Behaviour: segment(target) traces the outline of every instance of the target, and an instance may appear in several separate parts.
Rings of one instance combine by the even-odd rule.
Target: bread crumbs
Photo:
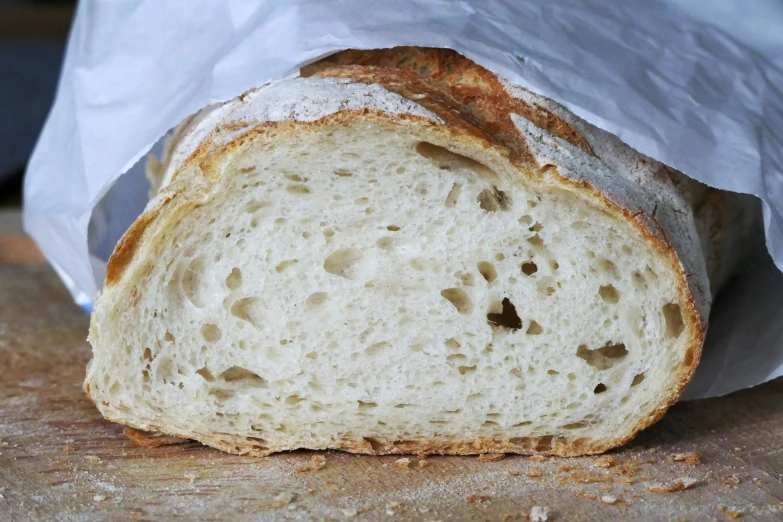
[[[322,469],[326,466],[326,457],[322,455],[315,455],[310,458],[309,463],[296,466],[296,472],[301,472],[318,471]]]
[[[614,456],[606,455],[595,459],[594,463],[596,467],[609,468],[613,467],[617,464],[617,460]]]
[[[548,508],[539,506],[533,506],[528,517],[531,522],[544,522],[548,521],[548,515],[549,513]]]
[[[486,495],[470,495],[466,497],[467,502],[480,502],[487,501],[491,499],[491,497]]]
[[[505,514],[501,514],[500,519],[502,522],[506,522],[513,519],[514,517],[514,515],[509,513],[503,513]]]
[[[537,466],[532,468],[526,473],[527,477],[534,478],[538,478],[542,476],[542,471],[540,467]]]
[[[616,504],[618,501],[617,497],[616,497],[612,495],[604,495],[600,497],[601,502],[607,504]]]
[[[345,519],[351,519],[357,516],[358,512],[357,509],[353,508],[341,508],[340,510],[342,513]]]
[[[418,467],[420,468],[424,468],[428,466],[430,462],[424,459],[422,459],[418,461]]]
[[[684,479],[679,479],[667,484],[662,483],[648,486],[647,490],[654,493],[669,493],[680,492],[695,487],[699,482],[699,480],[691,478],[682,478]]]
[[[731,510],[726,512],[726,516],[728,519],[733,520],[741,517],[743,513],[741,511],[735,510]]]
[[[502,460],[506,457],[506,455],[501,453],[499,454],[482,454],[478,457],[478,461],[481,462],[492,462]]]
[[[404,458],[397,459],[395,462],[395,466],[401,469],[406,469],[409,467],[410,463],[410,459],[406,457],[402,457]]]
[[[679,453],[672,455],[672,460],[676,462],[683,462],[683,461],[692,466],[696,466],[700,465],[700,458],[698,454],[694,453]]]
[[[547,459],[542,455],[532,455],[526,459],[530,461],[539,463],[544,461]]]

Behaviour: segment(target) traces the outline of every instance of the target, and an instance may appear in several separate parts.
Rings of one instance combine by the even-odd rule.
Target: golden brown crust
[[[187,442],[189,439],[171,436],[164,433],[144,431],[129,427],[123,428],[123,435],[125,436],[138,446],[146,448],[153,448],[168,445],[181,444]]]
[[[105,286],[108,287],[112,286],[120,280],[126,269],[130,264],[139,245],[146,229],[157,217],[163,207],[171,200],[173,196],[166,196],[150,210],[145,211],[131,226],[118,243],[114,251],[107,264]]]

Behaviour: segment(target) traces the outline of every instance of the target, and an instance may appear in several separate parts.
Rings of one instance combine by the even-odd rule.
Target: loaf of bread
[[[118,244],[108,264],[105,287],[95,302],[89,337],[94,353],[84,388],[106,418],[135,428],[187,438],[233,453],[260,455],[299,448],[336,449],[368,454],[512,452],[569,455],[596,453],[618,446],[661,417],[682,392],[698,364],[713,294],[729,274],[741,239],[754,215],[752,200],[708,188],[629,148],[615,137],[584,122],[554,102],[506,82],[453,51],[397,47],[386,51],[345,51],[305,68],[302,77],[268,84],[192,116],[172,134],[162,158],[148,165],[156,196]]]

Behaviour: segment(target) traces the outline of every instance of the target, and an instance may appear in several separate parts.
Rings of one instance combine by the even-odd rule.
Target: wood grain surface
[[[42,264],[0,264],[0,521],[54,520],[424,520],[528,520],[534,506],[547,509],[547,520],[578,521],[610,520],[777,520],[783,518],[783,379],[723,398],[681,403],[627,447],[603,457],[534,460],[516,456],[493,462],[473,457],[411,457],[407,467],[395,457],[364,457],[335,452],[297,452],[262,458],[235,457],[192,443],[142,449],[122,435],[122,427],[103,420],[80,388],[91,349],[85,340],[89,318],[71,299],[51,269]],[[315,455],[325,456],[325,466],[319,471],[296,471]]]

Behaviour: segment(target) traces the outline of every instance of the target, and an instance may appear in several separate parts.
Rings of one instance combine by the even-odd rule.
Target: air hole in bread
[[[689,348],[686,352],[683,362],[683,366],[688,367],[689,367],[693,364],[694,360],[694,352],[693,348]]]
[[[532,217],[528,215],[523,215],[518,220],[521,225],[526,226],[530,226],[534,221]]]
[[[245,167],[238,169],[243,173],[248,173],[253,171],[257,168],[254,166],[248,166],[250,167]]]
[[[529,231],[536,232],[542,230],[543,226],[539,222],[535,222],[532,226],[529,227]]]
[[[293,194],[301,195],[310,193],[310,189],[306,185],[300,184],[294,184],[286,186],[286,191]]]
[[[449,338],[444,342],[445,346],[451,349],[457,349],[461,346],[459,342],[455,339],[453,338]]]
[[[301,397],[295,394],[292,394],[285,399],[284,404],[289,405],[289,406],[296,405],[301,402],[305,400],[301,398]]]
[[[575,423],[571,423],[561,426],[559,426],[559,429],[567,430],[571,430],[584,428],[588,426],[588,424],[584,422],[573,422]]]
[[[340,177],[351,177],[353,174],[351,172],[344,169],[338,169],[334,171],[334,174]]]
[[[365,351],[367,354],[373,356],[378,354],[391,345],[387,342],[379,342],[371,345],[366,348]]]
[[[202,325],[200,332],[205,341],[212,343],[219,341],[222,336],[222,332],[217,325],[209,323]]]
[[[290,260],[285,260],[278,264],[275,268],[276,272],[280,273],[284,271],[291,266],[299,262],[298,261],[297,259],[288,259]]]
[[[239,366],[232,366],[221,373],[218,377],[221,380],[227,383],[233,383],[249,387],[264,388],[268,387],[267,381],[254,372]]]
[[[540,280],[536,283],[537,289],[539,293],[549,296],[554,294],[555,292],[556,281],[551,277],[545,277]]]
[[[181,277],[181,287],[184,294],[191,303],[201,309],[204,305],[200,295],[200,281],[204,264],[203,259],[199,257],[192,260],[187,267]]]
[[[510,200],[506,193],[493,186],[493,189],[484,189],[478,194],[477,198],[480,208],[488,212],[505,211],[510,207]]]
[[[495,255],[495,259],[498,261],[502,261],[505,259],[505,255],[502,253],[498,253]]]
[[[324,229],[323,233],[328,243],[334,235],[334,230],[330,228],[326,228],[328,229]]]
[[[624,344],[620,343],[614,344],[610,342],[604,346],[595,350],[591,350],[584,344],[578,346],[576,356],[587,362],[587,364],[600,370],[605,370],[610,368],[617,362],[625,358],[628,352]]]
[[[484,261],[477,263],[477,267],[480,273],[488,283],[492,283],[497,277],[497,272],[492,263]]]
[[[250,222],[250,224],[251,228],[255,228],[254,229],[258,227],[260,223],[258,219],[259,218],[253,217]],[[239,243],[236,244],[239,246]]]
[[[599,261],[599,266],[602,271],[610,276],[615,279],[619,279],[619,273],[616,265],[611,261],[605,258],[601,258]]]
[[[245,208],[246,212],[250,213],[254,213],[261,209],[270,205],[271,203],[267,201],[252,200],[246,204]]]
[[[470,299],[467,292],[459,288],[449,288],[441,291],[441,296],[450,302],[457,310],[461,314],[469,314],[472,308]]]
[[[531,321],[526,331],[526,334],[531,335],[539,335],[543,333],[543,329],[535,320]]]
[[[475,372],[476,368],[476,364],[471,366],[460,366],[459,365],[458,370],[461,375],[463,375]]]
[[[358,402],[357,400],[359,410],[363,410],[376,408],[377,407],[377,403],[373,402],[366,402],[359,400]]]
[[[237,301],[232,305],[230,310],[232,315],[257,327],[261,326],[263,319],[263,306],[259,299],[254,297],[247,297]]]
[[[389,225],[386,227],[389,231],[393,231],[393,232],[401,230],[400,229],[400,227],[395,225]]]
[[[376,241],[376,245],[383,250],[390,250],[393,248],[394,238],[387,236],[385,236],[380,238]]]
[[[501,303],[497,303],[492,307],[487,315],[487,319],[490,324],[494,326],[507,328],[515,330],[522,328],[522,322],[517,313],[514,305],[508,298],[504,298]]]
[[[455,207],[459,197],[461,191],[462,185],[456,182],[452,187],[448,194],[446,198],[445,203],[446,208],[451,208]]]
[[[354,203],[355,203],[359,205],[366,205],[368,202],[369,204],[369,199],[366,197],[355,198]]]
[[[546,435],[548,436],[541,437],[538,441],[535,447],[535,451],[542,452],[551,451],[554,437],[551,435]]]
[[[540,247],[544,245],[544,241],[543,240],[538,234],[534,234],[534,235],[526,240],[532,245],[538,247]]]
[[[471,287],[474,286],[474,278],[473,274],[469,273],[465,273],[460,276],[461,282],[462,280],[463,285]]]
[[[370,446],[373,451],[378,451],[384,448],[384,444],[379,441],[379,440],[372,437],[363,437],[363,440],[367,442]]]
[[[291,181],[297,182],[301,182],[303,181],[301,177],[299,175],[290,173],[287,173],[283,176],[287,179]]]
[[[464,354],[458,353],[457,354],[453,354],[449,355],[446,357],[446,361],[450,363],[454,362],[458,362],[469,359]]]
[[[604,392],[607,391],[607,388],[605,384],[601,383],[599,383],[594,389],[594,394],[599,394]]]
[[[213,375],[210,370],[206,367],[202,367],[202,368],[196,371],[195,373],[199,375],[203,378],[208,382],[214,382],[215,380],[214,376]]]
[[[315,292],[308,297],[306,301],[308,305],[315,307],[322,305],[326,301],[328,297],[328,293],[324,292]]]
[[[603,301],[607,303],[614,304],[618,302],[620,297],[619,291],[615,287],[611,285],[604,285],[599,288],[599,295]]]
[[[145,348],[143,352],[143,359],[148,361],[152,361],[154,358],[150,349],[151,348]]]
[[[164,336],[164,341],[172,343],[175,342],[175,338],[171,332],[167,330]]]
[[[551,369],[547,371],[547,374],[550,375],[554,376],[555,375],[559,375],[559,372],[555,370]]]
[[[645,374],[644,373],[640,373],[640,374],[635,375],[631,383],[631,387],[637,386],[638,385],[642,382],[643,382],[645,378]]]
[[[526,262],[521,265],[521,269],[522,273],[528,276],[529,276],[537,272],[538,268],[536,264],[533,262]]]
[[[666,327],[666,336],[669,338],[678,338],[684,329],[684,322],[682,316],[681,309],[679,305],[675,303],[670,303],[663,306],[663,311]]]
[[[419,142],[416,146],[416,152],[423,157],[435,163],[441,170],[452,170],[460,168],[468,169],[476,172],[482,175],[494,175],[493,171],[483,164],[466,156],[451,151],[443,147],[427,142]]]
[[[352,278],[357,264],[362,258],[362,254],[358,249],[350,248],[338,250],[329,255],[325,260],[323,264],[324,269],[329,273],[338,276],[346,278]]]

